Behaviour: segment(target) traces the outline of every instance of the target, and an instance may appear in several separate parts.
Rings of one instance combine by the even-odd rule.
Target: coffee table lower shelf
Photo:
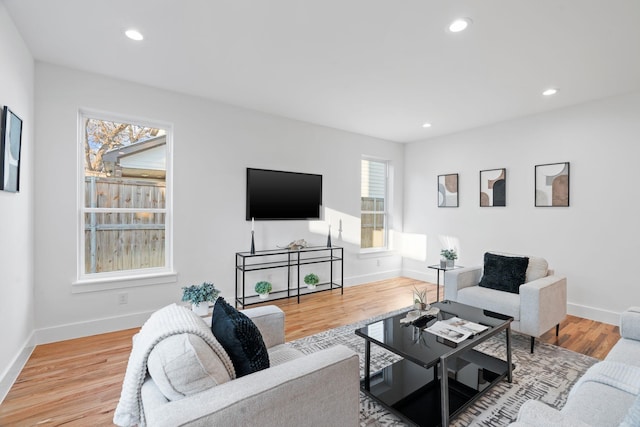
[[[366,389],[365,379],[361,380],[361,390],[393,413],[412,425],[424,427],[441,426],[441,386],[437,367],[425,368],[407,360],[403,359],[371,375],[370,381],[370,390]],[[448,362],[449,415],[451,420],[459,414],[498,382],[507,377],[507,362],[485,354],[472,350],[464,356]]]

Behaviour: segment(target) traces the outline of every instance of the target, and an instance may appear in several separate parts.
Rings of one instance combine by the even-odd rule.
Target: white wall
[[[324,205],[330,209],[334,244],[346,246],[345,283],[352,284],[399,275],[401,268],[401,257],[362,258],[357,255],[359,234],[360,160],[363,154],[389,159],[399,172],[403,167],[403,145],[277,117],[48,64],[36,63],[36,134],[38,139],[36,188],[36,278],[38,343],[139,325],[151,311],[180,299],[182,285],[213,281],[229,301],[234,298],[234,253],[250,249],[250,223],[245,220],[245,167],[253,167],[323,174]],[[174,128],[174,204],[175,268],[179,282],[77,294],[72,286],[76,272],[76,244],[77,114],[81,107],[171,123]],[[256,222],[256,249],[274,248],[301,237],[313,244],[325,244],[327,226],[305,221],[272,222]],[[402,177],[401,173],[394,179],[395,197],[392,213],[395,229],[402,230]],[[117,305],[117,295],[121,292],[128,292],[128,305]],[[344,241],[338,238],[338,224],[342,220]]]
[[[617,314],[629,306],[640,304],[640,288],[637,284],[635,268],[640,252],[639,200],[636,187],[640,182],[640,145],[637,140],[640,133],[640,92],[510,121],[484,128],[408,145],[405,152],[405,185],[404,232],[426,236],[427,262],[438,262],[442,235],[456,239],[460,254],[459,265],[481,265],[483,252],[492,250],[544,256],[557,273],[567,277],[569,309],[571,314],[611,323],[617,323]],[[534,208],[534,165],[570,161],[570,208]],[[507,167],[507,207],[479,208],[479,170]],[[437,208],[436,176],[448,173],[459,173],[460,208]],[[425,277],[425,262],[404,258],[404,273],[414,277]]]
[[[33,344],[32,335],[34,324],[34,299],[33,256],[34,245],[33,218],[34,195],[33,176],[33,158],[34,152],[33,129],[34,118],[33,111],[33,95],[34,63],[32,56],[7,13],[4,5],[0,2],[0,107],[7,106],[23,120],[22,150],[21,154],[20,193],[0,192],[0,268],[2,279],[0,283],[0,386],[0,401],[1,401],[29,354]]]

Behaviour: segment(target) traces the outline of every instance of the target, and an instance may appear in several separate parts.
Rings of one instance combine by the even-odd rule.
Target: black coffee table
[[[419,327],[401,323],[400,320],[406,316],[406,312],[367,325],[354,332],[365,339],[365,375],[361,382],[363,392],[409,423],[420,426],[448,426],[450,419],[454,418],[495,384],[505,378],[512,382],[512,371],[510,325],[514,318],[450,301],[442,301],[431,305],[440,309],[439,315]],[[447,319],[457,317],[487,326],[487,330],[457,344],[423,330],[438,320]],[[399,361],[375,373],[371,374],[371,342],[403,357]],[[473,349],[479,344],[501,332],[506,331],[506,361]]]

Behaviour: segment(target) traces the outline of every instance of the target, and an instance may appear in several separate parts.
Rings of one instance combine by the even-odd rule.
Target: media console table
[[[324,247],[308,247],[297,250],[282,249],[255,251],[255,253],[247,252],[236,252],[236,259],[235,295],[236,307],[242,307],[274,300],[295,297],[299,304],[301,295],[330,290],[340,288],[343,294],[343,277],[344,273],[343,256],[343,248],[338,246]],[[251,283],[248,294],[244,276],[248,272],[286,268],[287,273],[287,289],[272,291],[267,299],[260,299]],[[318,283],[315,289],[308,289],[301,279],[300,267],[304,265],[316,264],[329,263],[330,272],[329,281]],[[335,262],[340,262],[340,271],[339,284],[334,278]],[[295,280],[292,284],[292,268],[295,268]]]

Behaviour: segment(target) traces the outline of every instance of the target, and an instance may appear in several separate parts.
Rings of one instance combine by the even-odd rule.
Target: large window
[[[80,222],[79,255],[79,279],[93,279],[166,272],[171,270],[170,219],[170,198],[168,180],[170,173],[168,160],[170,151],[171,135],[165,127],[87,113],[80,113],[80,152],[82,156],[79,189]]]
[[[383,161],[367,159],[361,159],[361,249],[366,250],[379,250],[387,248],[387,174],[388,166],[387,162]]]

